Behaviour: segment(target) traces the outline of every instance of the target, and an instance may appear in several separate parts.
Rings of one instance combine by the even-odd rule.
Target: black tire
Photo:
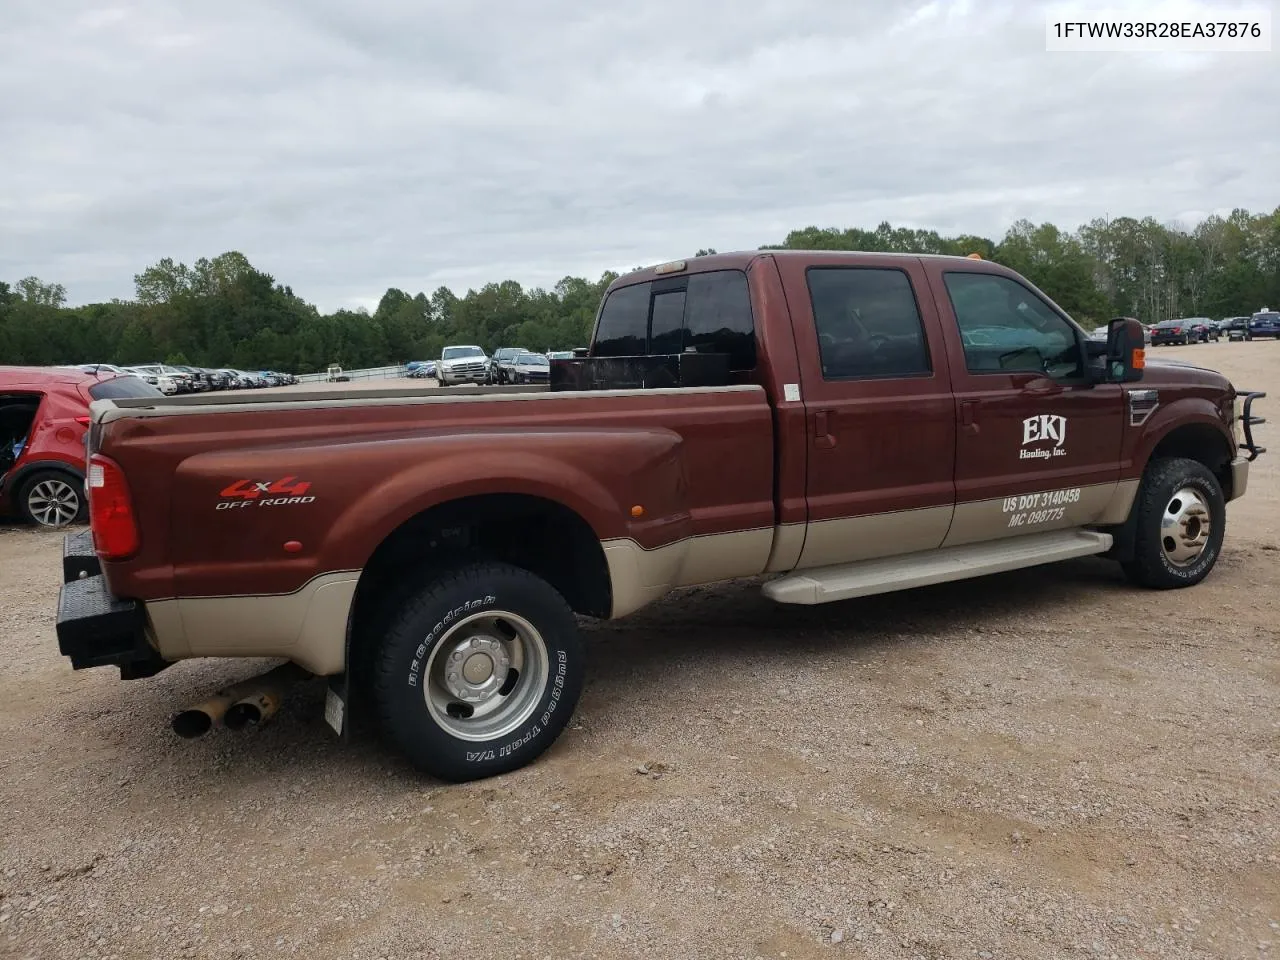
[[[15,506],[23,521],[48,529],[58,529],[74,524],[81,524],[86,521],[88,508],[83,481],[72,474],[56,470],[39,470],[25,479],[18,490]]]
[[[1122,564],[1127,577],[1135,584],[1154,589],[1170,589],[1192,586],[1202,581],[1213,568],[1220,554],[1226,523],[1225,499],[1218,478],[1199,461],[1183,458],[1163,458],[1149,462],[1133,507],[1136,514],[1133,559]],[[1180,517],[1194,516],[1201,507],[1207,515],[1208,533],[1203,532],[1203,519],[1164,527],[1166,512],[1174,508]],[[1204,539],[1199,552],[1182,563],[1176,562],[1173,555],[1195,539]],[[1175,496],[1185,490],[1191,491],[1200,502]]]
[[[506,773],[530,763],[554,743],[571,717],[581,691],[585,670],[583,644],[574,614],[560,594],[546,582],[526,571],[504,563],[482,562],[432,574],[402,604],[373,654],[371,685],[373,707],[385,736],[420,770],[447,781],[462,782]],[[480,715],[480,724],[493,716],[491,736],[481,727],[470,740],[458,735],[475,717],[456,714],[469,706],[443,686],[450,647],[474,642],[501,646],[502,652],[521,647],[526,677],[519,670],[502,672],[502,686],[479,709],[494,703],[493,713]],[[494,655],[486,657],[491,673],[481,683],[497,682]],[[473,657],[467,657],[449,679],[455,681]],[[473,631],[458,628],[467,623],[487,626]]]

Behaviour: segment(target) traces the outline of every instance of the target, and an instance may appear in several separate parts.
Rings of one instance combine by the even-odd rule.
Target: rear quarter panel
[[[200,412],[118,419],[100,428],[100,450],[124,467],[140,519],[143,547],[133,560],[105,565],[114,593],[142,599],[288,593],[321,573],[360,569],[380,542],[409,517],[440,502],[483,492],[526,493],[558,501],[580,513],[602,541],[629,540],[648,552],[690,539],[774,526],[772,413],[762,388],[745,386],[707,390],[642,391],[612,394],[535,394],[413,398],[342,403],[213,405]],[[287,480],[290,491],[307,484],[298,502],[258,505],[283,495],[223,496],[240,481],[266,483]],[[219,507],[238,498],[252,506]],[[285,552],[290,540],[303,545],[296,553]],[[644,506],[643,517],[631,517],[633,505]]]

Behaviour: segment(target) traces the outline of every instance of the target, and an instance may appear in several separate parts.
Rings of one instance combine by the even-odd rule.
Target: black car
[[[1211,318],[1197,317],[1188,319],[1192,333],[1192,338],[1201,342],[1218,341],[1221,336],[1218,326]]]
[[[1152,346],[1169,344],[1186,345],[1192,341],[1192,337],[1189,323],[1184,320],[1178,319],[1158,322],[1151,327],[1151,342]]]
[[[523,347],[502,347],[495,350],[489,361],[489,380],[493,383],[503,384],[513,382],[512,367],[516,358],[520,355],[529,352]]]
[[[1151,328],[1151,345],[1185,345],[1196,342],[1205,342],[1219,339],[1220,335],[1215,325],[1206,318],[1180,318],[1159,322]]]
[[[1252,336],[1249,327],[1249,316],[1238,316],[1224,319],[1222,326],[1230,341],[1251,340]]]
[[[211,389],[216,391],[228,389],[231,385],[231,379],[225,371],[208,368],[198,368],[200,373],[209,384]]]

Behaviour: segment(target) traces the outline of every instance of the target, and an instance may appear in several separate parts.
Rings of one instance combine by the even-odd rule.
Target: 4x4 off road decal
[[[215,509],[222,510],[255,506],[262,507],[309,503],[316,499],[314,495],[306,495],[311,485],[310,481],[300,481],[294,476],[287,476],[277,480],[261,480],[241,479],[230,484],[220,491],[221,500]]]

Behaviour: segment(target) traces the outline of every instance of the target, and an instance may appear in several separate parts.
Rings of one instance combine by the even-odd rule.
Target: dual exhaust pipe
[[[308,675],[299,667],[290,661],[263,674],[224,688],[202,702],[176,713],[172,719],[172,728],[181,738],[192,739],[202,736],[218,725],[237,731],[262,723],[275,714],[280,707],[286,687]]]

